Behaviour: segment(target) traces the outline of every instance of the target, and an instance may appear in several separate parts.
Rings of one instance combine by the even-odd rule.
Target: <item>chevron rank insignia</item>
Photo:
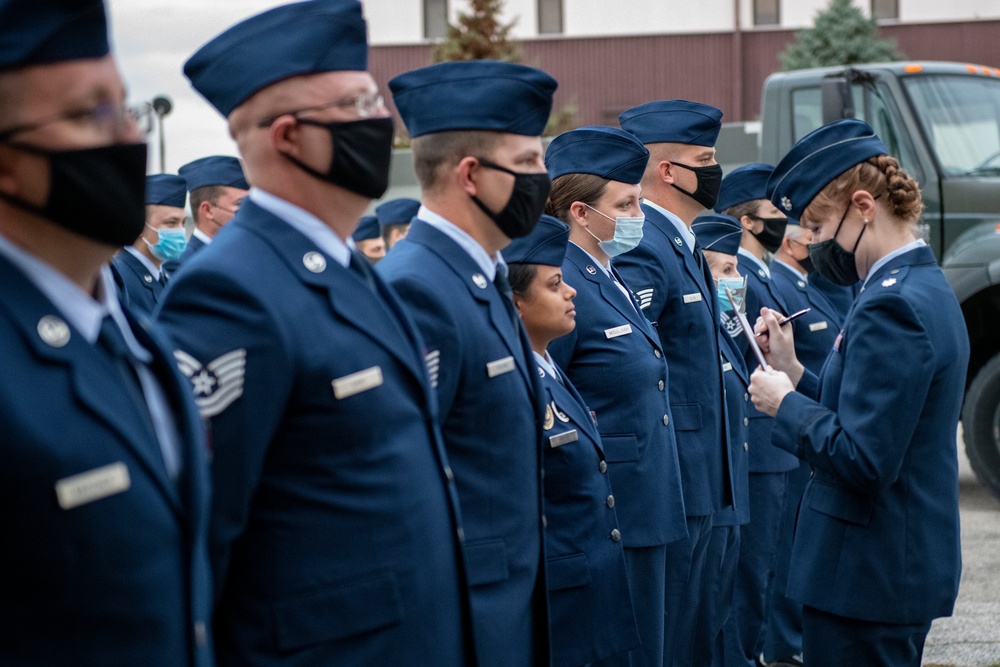
[[[425,354],[424,358],[432,388],[436,388],[438,383],[440,364],[440,350],[435,350]]]
[[[651,287],[643,289],[635,291],[635,296],[639,303],[641,309],[647,309],[651,304],[654,293],[654,288]]]
[[[207,419],[220,414],[243,394],[246,365],[246,348],[241,348],[222,355],[204,365],[192,356],[181,350],[176,350],[174,354],[179,370],[191,381],[197,406],[202,417]]]

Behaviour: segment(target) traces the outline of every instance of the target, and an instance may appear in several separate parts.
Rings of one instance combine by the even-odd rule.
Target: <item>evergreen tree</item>
[[[813,27],[799,31],[795,42],[790,43],[780,56],[782,67],[785,71],[817,67],[891,61],[903,59],[905,55],[898,51],[895,40],[879,38],[877,24],[874,18],[868,18],[848,0],[831,0],[830,5],[816,16]]]
[[[435,48],[435,62],[488,59],[519,62],[521,55],[519,46],[509,39],[509,34],[517,19],[503,25],[498,19],[503,4],[503,0],[470,0],[471,13],[459,13],[457,26],[449,24],[446,40]]]

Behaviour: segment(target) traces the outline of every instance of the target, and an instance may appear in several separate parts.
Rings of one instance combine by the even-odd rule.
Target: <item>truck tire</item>
[[[966,450],[972,468],[980,482],[996,497],[1000,500],[1000,353],[983,366],[975,377],[966,394],[962,420]]]

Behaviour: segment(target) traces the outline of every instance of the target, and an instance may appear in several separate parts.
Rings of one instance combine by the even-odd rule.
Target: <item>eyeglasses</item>
[[[14,135],[33,130],[56,122],[71,121],[90,124],[102,133],[117,135],[124,133],[132,124],[145,136],[152,131],[154,110],[147,104],[132,107],[110,102],[103,102],[89,108],[60,113],[34,123],[20,125],[0,131],[0,141],[8,139]]]
[[[384,108],[385,101],[382,95],[375,93],[365,92],[353,97],[345,98],[326,104],[280,113],[260,121],[258,127],[263,128],[269,126],[282,116],[289,115],[296,116],[302,113],[320,111],[332,108],[343,109],[354,107],[359,118],[370,118]]]

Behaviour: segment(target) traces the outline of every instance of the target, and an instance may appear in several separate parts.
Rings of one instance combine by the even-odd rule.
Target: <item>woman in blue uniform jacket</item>
[[[551,340],[572,331],[575,326],[574,288],[562,280],[562,266],[570,229],[558,219],[544,216],[530,235],[516,240],[502,252],[509,265],[509,276],[515,304],[526,327],[544,389],[544,496],[547,527],[545,534],[546,572],[549,600],[550,641],[553,667],[570,667],[590,663],[627,651],[639,645],[611,485],[601,439],[589,409],[577,391],[548,355],[547,348]]]
[[[641,190],[639,184],[648,160],[648,150],[631,135],[615,128],[584,127],[559,135],[548,147],[545,158],[553,184],[548,204],[549,212],[570,225],[569,243],[562,268],[565,279],[577,289],[577,328],[552,342],[548,350],[595,413],[611,480],[616,490],[616,506],[642,647],[627,658],[634,664],[663,665],[666,545],[688,535],[670,405],[667,365],[658,335],[613,267],[611,258],[636,246],[642,235]]]
[[[735,606],[735,593],[738,575],[742,527],[750,522],[749,457],[749,417],[751,405],[748,392],[749,377],[742,351],[727,330],[720,329],[718,335],[726,411],[725,416],[728,431],[734,495],[733,505],[716,512],[713,517],[706,567],[712,567],[710,576],[705,576],[710,590],[701,599],[698,614],[698,629],[692,665],[726,665],[725,646],[740,619],[732,618],[739,611]],[[737,304],[744,304],[747,293],[747,279],[739,273],[737,256],[742,230],[737,220],[727,215],[705,215],[694,219],[691,229],[700,244],[713,279],[720,313],[727,315],[727,322],[738,322],[726,288],[734,294]],[[743,337],[741,326],[735,335]]]
[[[797,361],[789,328],[779,326],[773,312],[767,310],[756,328],[767,331],[770,370],[754,372],[750,389],[755,405],[776,417],[772,442],[812,464],[815,472],[803,495],[792,551],[787,595],[803,603],[803,660],[812,667],[847,664],[917,666],[932,619],[951,614],[961,578],[956,433],[969,352],[968,338],[959,306],[929,247],[914,234],[923,206],[919,189],[865,122],[844,119],[804,137],[780,163],[767,186],[770,199],[815,234],[809,252],[816,270],[834,282],[846,285],[865,280],[818,379]]]

